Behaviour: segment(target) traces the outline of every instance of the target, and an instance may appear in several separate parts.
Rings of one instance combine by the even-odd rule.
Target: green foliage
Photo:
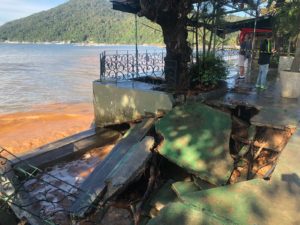
[[[289,3],[282,4],[277,13],[275,17],[275,28],[278,33],[282,35],[285,35],[290,38],[294,38],[299,34],[300,30],[300,22],[299,24],[300,18],[300,1],[296,0],[292,1],[287,2]]]
[[[50,42],[54,41],[77,42],[102,43],[115,44],[113,43],[128,44],[135,44],[135,30],[134,15],[112,10],[112,6],[109,0],[71,0],[66,3],[50,10],[38,13],[25,18],[10,22],[0,27],[0,40],[38,42]],[[150,43],[155,44],[159,44],[163,43],[162,35],[160,27],[143,18],[138,18],[138,40],[139,44]],[[151,29],[143,24],[149,25],[159,31]]]
[[[216,86],[219,82],[219,81],[224,79],[227,77],[228,73],[228,68],[226,62],[220,57],[212,54],[204,57],[200,57],[199,59],[199,63],[198,64],[196,63],[191,66],[190,70],[190,74],[191,86],[194,87],[198,85],[211,86]]]

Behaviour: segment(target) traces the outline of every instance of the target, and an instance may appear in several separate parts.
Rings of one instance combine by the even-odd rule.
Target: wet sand
[[[36,148],[43,145],[79,132],[88,129],[91,125],[94,119],[92,103],[80,103],[76,104],[55,104],[38,106],[27,112],[21,112],[9,114],[0,114],[0,146],[1,146],[15,154],[20,155],[26,153],[26,151]]]

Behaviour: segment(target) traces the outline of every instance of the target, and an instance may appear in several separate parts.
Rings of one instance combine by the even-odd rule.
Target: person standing
[[[239,67],[239,77],[237,78],[242,79],[244,79],[245,78],[244,73],[245,54],[245,44],[246,44],[245,40],[242,36],[242,34],[240,34],[237,38],[237,45],[238,43],[240,47],[239,54],[239,59],[238,63]]]
[[[268,37],[263,40],[260,45],[260,49],[258,62],[259,66],[259,71],[256,83],[256,87],[258,88],[265,89],[267,88],[266,84],[267,76],[269,68],[270,60],[272,53],[273,52],[270,38],[271,38],[269,34]]]
[[[251,34],[247,34],[245,38],[245,51],[244,68],[244,76],[248,74],[248,68],[250,63],[252,52],[252,38]]]
[[[244,38],[242,40],[240,37],[239,42],[240,46],[239,57],[239,79],[244,79],[245,77],[245,72],[247,73],[248,66],[250,57],[251,57],[251,53],[252,45],[251,38],[249,34],[245,34]]]

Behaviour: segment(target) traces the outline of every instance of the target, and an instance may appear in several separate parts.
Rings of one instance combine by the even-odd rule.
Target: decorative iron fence
[[[113,81],[128,80],[146,76],[150,76],[164,78],[165,72],[165,63],[164,59],[166,54],[165,51],[157,52],[148,52],[136,53],[131,51],[121,52],[111,52],[105,51],[100,54],[100,81],[107,81],[105,80]]]
[[[166,77],[174,79],[175,83],[177,80],[177,61],[165,61],[166,51],[157,52],[153,51],[145,52],[141,52],[137,53],[133,51],[117,51],[113,52],[109,51],[105,51],[100,54],[100,81],[112,81],[116,82],[124,80],[134,80],[142,77],[149,76],[156,77],[164,79]],[[216,54],[224,59],[229,61],[238,59],[238,49],[217,49]],[[192,55],[193,59],[192,62],[195,62],[196,53]]]
[[[100,223],[96,218],[87,217],[83,219],[73,217],[69,209],[72,203],[78,196],[78,194],[83,192],[73,181],[77,179],[70,180],[66,180],[61,177],[60,173],[64,173],[71,167],[59,168],[63,165],[59,165],[43,170],[27,163],[26,161],[22,160],[12,153],[4,148],[0,147],[0,212],[2,212],[2,216],[10,218],[10,217],[14,216],[11,210],[12,208],[14,212],[24,224],[27,222],[33,225],[59,225],[82,224],[88,224],[95,225]],[[15,168],[12,165],[17,162],[22,162],[24,166]],[[100,205],[92,205],[93,210],[101,209]],[[74,164],[75,165],[79,164],[77,159]],[[0,218],[5,221],[6,218]]]

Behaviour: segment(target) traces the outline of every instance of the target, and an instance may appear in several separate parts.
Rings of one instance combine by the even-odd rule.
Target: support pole
[[[291,53],[290,55],[291,51],[291,39],[289,37],[288,46],[288,57],[290,57]]]
[[[195,27],[196,31],[196,63],[199,67],[200,66],[199,63],[200,65],[199,60],[199,37],[198,28],[197,26]],[[199,15],[200,5],[198,2],[197,7],[197,11],[196,20],[198,24],[199,21]]]
[[[216,38],[217,26],[216,28],[217,24],[217,6],[218,8],[217,3],[215,0],[213,3],[214,7],[213,14],[213,54],[215,57],[216,45]]]
[[[135,48],[136,60],[135,64],[136,62],[136,77],[138,77],[138,31],[137,20],[137,16],[135,13]]]
[[[252,48],[251,61],[249,67],[250,75],[251,75],[253,63],[253,58],[254,54],[253,54],[255,46],[256,36],[257,20],[259,15],[259,11],[258,11],[260,3],[260,0],[257,0],[256,12],[255,16],[254,29],[252,43]]]

